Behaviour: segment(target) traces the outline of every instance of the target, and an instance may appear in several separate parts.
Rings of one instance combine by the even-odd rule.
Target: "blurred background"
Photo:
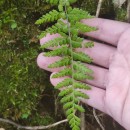
[[[32,126],[37,125],[48,125],[63,119],[65,119],[64,111],[62,110],[62,106],[59,102],[59,98],[57,97],[58,91],[54,90],[52,85],[50,84],[49,77],[50,73],[43,70],[39,69],[36,63],[36,59],[38,55],[42,51],[40,48],[39,41],[37,37],[40,32],[40,30],[44,30],[45,28],[54,23],[45,24],[41,26],[36,26],[35,23],[42,15],[57,7],[48,4],[43,0],[0,0],[0,118],[6,118],[14,121],[22,125]],[[119,4],[114,5],[113,0],[104,0],[101,8],[99,17],[121,21],[128,22],[127,13],[127,2],[125,2],[119,5]],[[106,130],[125,130],[120,126],[108,116],[98,111],[96,111],[98,117],[105,129]],[[83,9],[87,11],[92,15],[96,14],[97,7],[99,0],[80,0],[73,6]],[[93,108],[85,106],[86,108],[85,116],[86,126],[86,130],[102,130],[98,124],[93,115]],[[68,124],[66,123],[50,129],[48,130],[70,130]],[[0,122],[0,128],[4,128],[6,130],[18,130],[14,127],[5,123]]]

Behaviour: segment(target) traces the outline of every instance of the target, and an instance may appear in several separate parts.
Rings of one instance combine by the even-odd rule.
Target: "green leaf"
[[[74,82],[74,87],[76,88],[89,90],[91,89],[91,87],[84,83],[78,82]]]
[[[60,0],[45,0],[46,2],[54,5],[58,5],[59,1]]]
[[[39,25],[47,22],[53,22],[59,19],[60,13],[58,11],[54,10],[51,11],[45,15],[44,15],[34,23],[37,24]]]
[[[74,101],[75,104],[79,103],[80,100],[77,98],[73,99],[73,97],[72,93],[68,93],[70,94],[65,96],[61,99],[61,103],[66,103],[67,102]]]
[[[74,106],[75,108],[76,109],[81,112],[85,112],[85,109],[81,106],[75,104]]]
[[[60,101],[62,103],[64,103],[72,101],[73,99],[72,95],[70,94],[71,95],[67,95],[63,97]]]
[[[81,72],[82,73],[87,73],[92,74],[94,72],[90,69],[84,64],[79,61],[76,62],[76,60],[73,65],[73,68],[77,71]]]
[[[63,34],[64,37],[64,33],[68,33],[68,29],[67,26],[63,21],[59,20],[58,20],[56,24],[52,25],[53,26],[48,28],[44,31],[42,31],[39,37],[39,38],[43,38],[44,37],[49,33],[51,34],[58,33],[62,35]],[[60,33],[61,31],[62,33]]]
[[[18,23],[14,22],[12,23],[11,24],[11,29],[13,29],[17,28],[17,24]]]
[[[63,56],[68,55],[70,54],[70,50],[67,46],[63,46],[61,47],[49,52],[46,52],[44,55],[48,57],[56,56],[60,56],[65,55]]]
[[[74,116],[73,112],[72,114],[68,115],[67,118],[69,120],[71,120]]]
[[[26,114],[22,114],[21,118],[23,119],[27,119],[29,116],[29,114],[25,113]]]
[[[82,20],[83,19],[90,18],[94,18],[87,12],[82,10],[82,9],[75,8],[68,14],[69,20],[69,21],[73,22],[77,21],[75,22]],[[72,17],[73,17],[73,18],[72,19]]]
[[[68,109],[72,107],[74,105],[73,102],[68,102],[64,104],[63,107],[64,109]]]
[[[85,24],[80,22],[76,22],[75,26],[74,24],[73,26],[79,30],[79,32],[86,33],[87,32],[96,31],[97,29],[97,28],[89,26]]]
[[[59,11],[61,11],[62,13],[63,9],[63,5],[59,5],[58,7]]]
[[[58,96],[62,97],[70,94],[74,91],[73,90],[72,88],[69,88],[65,89],[61,91],[60,92]]]
[[[74,113],[74,109],[72,108],[71,108],[67,110],[66,113],[67,116],[71,114],[72,113]]]
[[[54,38],[53,40],[50,40],[42,45],[41,47],[42,49],[51,47],[55,47],[63,45],[67,45],[68,43],[67,42],[67,38],[61,37],[56,37],[58,38]]]
[[[74,49],[75,48],[82,48],[82,43],[80,42],[75,41],[71,41],[71,43]]]
[[[71,64],[71,60],[70,57],[65,57],[60,60],[53,63],[48,66],[48,68],[55,68],[65,66],[67,66]]]
[[[81,97],[79,98],[89,99],[88,95],[87,95],[84,93],[80,91],[75,91],[75,97]]]
[[[71,76],[72,74],[72,69],[70,68],[66,68],[62,70],[52,76],[52,78],[55,78],[67,76]]]
[[[79,72],[75,72],[73,75],[74,79],[77,80],[85,80],[88,76],[84,74]]]
[[[90,63],[92,62],[92,59],[86,54],[82,52],[73,52],[73,56],[74,60],[78,60],[83,62]]]
[[[85,44],[84,42],[84,46],[87,48],[91,48],[94,47],[94,42],[87,42]]]
[[[64,80],[57,84],[55,88],[58,89],[68,86],[72,85],[72,79],[71,78],[68,78],[64,79]]]
[[[89,75],[79,72],[75,72],[73,75],[73,76],[75,80],[80,80],[78,81],[83,80],[87,79],[92,80],[94,78],[90,75]]]

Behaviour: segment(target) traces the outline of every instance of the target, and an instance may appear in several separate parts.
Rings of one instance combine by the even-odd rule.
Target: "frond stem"
[[[71,32],[70,27],[72,25],[70,25],[68,16],[66,4],[65,7],[65,11],[67,23],[68,29],[69,41],[69,45],[71,52],[71,62],[72,76],[72,82],[73,96],[73,102],[74,102],[75,97],[74,93],[75,89],[74,84],[74,74],[73,76],[74,72],[74,67],[73,69],[74,64],[73,53],[73,49],[71,37]],[[74,108],[74,104],[73,104],[73,108]],[[73,114],[75,114],[74,112]],[[68,0],[66,0],[66,1],[67,1]]]

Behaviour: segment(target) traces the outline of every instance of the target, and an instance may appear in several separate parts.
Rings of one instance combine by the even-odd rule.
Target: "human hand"
[[[94,42],[95,46],[92,48],[86,48],[78,49],[79,51],[83,51],[89,55],[93,58],[93,63],[97,64],[99,66],[93,65],[86,65],[94,71],[94,80],[88,81],[90,80],[86,80],[86,84],[89,84],[92,88],[92,90],[86,91],[88,90],[83,90],[88,96],[89,94],[90,99],[85,100],[83,99],[82,101],[87,104],[109,115],[114,118],[114,119],[128,130],[130,130],[130,24],[114,21],[96,18],[93,19],[83,20],[82,21],[82,22],[88,24],[86,25],[94,26],[98,28],[99,29],[95,32],[86,33],[85,35],[100,40],[100,41],[108,43],[109,44],[103,44],[99,42]],[[60,58],[61,57],[44,57],[42,52],[37,58],[37,62],[40,68],[53,72],[52,74],[58,71],[62,68],[50,69],[48,67],[49,64],[54,62]],[[48,35],[40,41],[42,45],[43,44],[47,41],[54,38],[58,36],[58,34],[54,35]],[[64,78],[62,78],[54,79],[50,78],[51,82],[54,86]]]

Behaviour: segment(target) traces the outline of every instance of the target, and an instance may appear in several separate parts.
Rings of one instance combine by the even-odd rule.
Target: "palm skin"
[[[90,80],[84,81],[92,87],[92,90],[87,91],[83,90],[83,92],[89,95],[90,99],[86,100],[81,100],[85,103],[109,115],[128,130],[130,130],[130,24],[115,21],[103,19],[96,18],[92,18],[94,19],[82,20],[82,22],[88,25],[97,27],[98,29],[97,31],[89,33],[83,34],[85,35],[106,43],[108,44],[103,44],[99,42],[95,42],[95,46],[92,48],[87,49],[85,48],[78,49],[78,51],[83,51],[88,54],[93,58],[93,63],[97,64],[95,65],[86,65],[94,71],[94,80],[88,81]],[[51,57],[51,58],[43,56],[43,52],[37,57],[37,62],[40,68],[53,72],[52,74],[63,68],[49,69],[47,66],[51,63],[59,59],[61,57]],[[58,34],[54,35],[48,35],[42,39],[40,40],[41,44],[44,44],[45,42],[58,36]],[[51,82],[54,86],[64,78],[62,78],[54,79],[50,78]]]

